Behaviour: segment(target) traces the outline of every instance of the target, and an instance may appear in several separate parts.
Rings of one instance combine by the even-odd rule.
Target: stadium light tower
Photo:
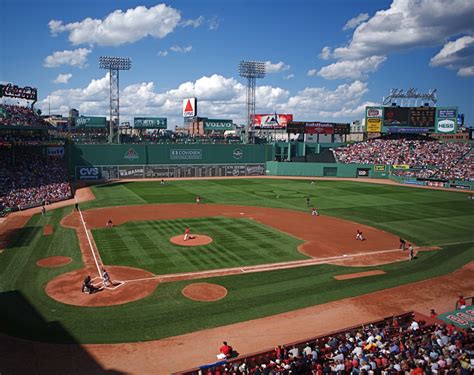
[[[129,58],[120,57],[100,56],[99,59],[99,68],[109,70],[110,84],[110,119],[109,126],[109,142],[113,143],[115,139],[119,143],[118,134],[118,128],[120,124],[119,107],[119,70],[127,70],[131,69],[131,59]]]
[[[256,61],[247,61],[241,60],[239,63],[239,75],[242,77],[247,78],[247,90],[246,94],[247,110],[246,138],[246,143],[253,143],[253,135],[251,135],[251,131],[253,131],[253,128],[255,116],[255,105],[256,101],[255,94],[256,82],[256,78],[265,78],[265,63]]]

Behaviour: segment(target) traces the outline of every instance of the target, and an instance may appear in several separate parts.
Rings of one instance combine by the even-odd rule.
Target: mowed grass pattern
[[[471,222],[474,222],[474,201],[467,199],[467,194],[460,192],[451,192],[390,185],[379,185],[346,181],[318,181],[312,186],[309,180],[287,179],[210,179],[209,180],[169,181],[163,186],[158,182],[137,182],[117,183],[94,187],[93,191],[97,200],[83,204],[84,209],[113,205],[129,205],[153,203],[194,203],[196,194],[203,197],[203,203],[212,203],[276,207],[294,210],[307,211],[306,198],[310,196],[310,205],[318,208],[323,215],[329,215],[373,226],[400,236],[419,245],[439,245],[455,243],[466,243],[474,241]]]
[[[297,248],[303,241],[274,229],[249,219],[236,219],[221,217],[208,217],[204,218],[132,222],[110,228],[94,229],[93,234],[104,264],[128,266],[145,269],[156,274],[165,274],[225,268],[305,259],[309,258],[298,252]],[[169,240],[173,236],[184,235],[184,229],[188,224],[192,234],[204,234],[213,238],[213,242],[207,245],[191,247],[180,246],[172,244]]]
[[[8,248],[0,256],[0,319],[2,332],[31,339],[56,342],[107,343],[152,340],[262,317],[423,280],[453,272],[463,265],[474,260],[474,240],[471,228],[474,221],[474,201],[467,200],[467,195],[462,193],[426,190],[396,186],[385,186],[343,181],[319,181],[313,186],[308,181],[265,179],[174,181],[162,186],[154,182],[122,183],[93,188],[97,201],[81,204],[81,209],[119,205],[155,203],[193,203],[196,193],[204,197],[204,202],[275,207],[306,211],[306,195],[325,215],[332,215],[382,228],[394,233],[398,233],[419,244],[442,244],[443,250],[419,253],[419,259],[380,266],[387,274],[358,279],[338,281],[332,277],[336,275],[371,270],[375,267],[342,267],[330,265],[321,265],[267,272],[202,279],[198,281],[216,283],[229,289],[226,298],[213,303],[194,301],[185,298],[180,291],[193,280],[160,284],[152,295],[135,302],[117,306],[90,308],[80,308],[59,303],[47,296],[44,289],[48,282],[59,275],[83,267],[81,255],[75,231],[60,226],[60,220],[71,212],[72,207],[48,211],[45,216],[35,215],[17,235]],[[65,255],[73,258],[73,263],[57,268],[39,268],[34,264],[38,259],[54,255]],[[54,225],[54,233],[48,237],[41,234],[45,224]],[[146,255],[124,249],[125,255],[146,259]],[[136,237],[146,245],[148,235]],[[118,243],[113,253],[122,251]]]

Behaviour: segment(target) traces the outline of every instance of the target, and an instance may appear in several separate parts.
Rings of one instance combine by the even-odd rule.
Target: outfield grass
[[[205,202],[270,206],[301,210],[306,210],[306,196],[310,195],[323,214],[332,215],[378,227],[403,236],[420,244],[446,244],[441,251],[421,253],[416,261],[377,266],[387,274],[358,279],[339,281],[334,280],[333,275],[370,270],[375,268],[345,267],[322,265],[260,273],[210,278],[199,280],[219,284],[228,288],[228,295],[223,300],[211,303],[192,301],[182,296],[181,289],[193,281],[160,284],[153,294],[141,300],[120,306],[83,308],[64,305],[48,297],[43,289],[51,279],[65,272],[82,267],[81,256],[74,230],[58,226],[61,218],[70,212],[70,207],[47,212],[45,217],[34,215],[11,246],[0,257],[0,328],[2,332],[40,341],[105,343],[150,340],[270,315],[371,292],[449,273],[474,259],[474,239],[470,230],[473,219],[473,202],[467,200],[466,195],[458,193],[414,189],[395,186],[382,186],[341,181],[323,181],[311,186],[308,181],[292,180],[252,180],[177,181],[169,183],[163,187],[155,183],[133,183],[93,188],[99,201],[81,204],[81,208],[128,204],[193,202],[196,194],[203,196]],[[73,263],[57,268],[40,268],[35,265],[37,260],[51,255],[65,255],[73,258]],[[45,224],[54,225],[54,233],[50,236],[42,236],[42,229]]]
[[[376,227],[403,237],[419,245],[435,245],[468,242],[474,241],[470,223],[474,222],[474,201],[468,199],[465,193],[432,190],[390,185],[379,185],[347,181],[319,181],[313,186],[308,180],[256,179],[211,179],[206,180],[170,181],[164,186],[157,182],[138,182],[118,183],[92,187],[96,200],[83,204],[83,209],[116,205],[130,205],[155,203],[194,203],[196,194],[203,197],[203,203],[214,203],[274,207],[296,210],[307,210],[306,197],[310,197],[311,201],[323,214],[338,217]]]
[[[157,274],[164,274],[207,270],[305,259],[310,258],[298,252],[297,248],[303,241],[274,229],[249,219],[234,219],[222,217],[209,217],[203,218],[131,222],[112,228],[106,228],[96,229],[92,232],[104,263],[110,265],[122,265],[141,268]],[[182,235],[185,226],[190,226],[193,233],[200,233],[205,234],[213,238],[213,243],[204,246],[186,247],[172,244],[168,239],[176,235]]]

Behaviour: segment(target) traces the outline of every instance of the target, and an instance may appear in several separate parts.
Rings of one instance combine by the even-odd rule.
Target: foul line
[[[84,229],[89,243],[90,249],[92,253],[99,276],[101,279],[101,272],[97,258],[95,254],[95,252],[86,226],[85,223],[81,209],[78,209],[81,219],[82,224]],[[77,199],[75,196],[75,200],[77,204]]]
[[[189,280],[210,277],[228,276],[238,274],[261,272],[284,269],[301,267],[324,264],[331,262],[351,259],[364,256],[380,254],[396,252],[402,252],[402,249],[392,249],[388,250],[382,250],[374,252],[367,252],[345,255],[340,255],[322,258],[314,258],[306,260],[293,261],[289,262],[264,264],[252,266],[231,268],[216,270],[208,270],[193,272],[174,274],[170,274],[158,275],[142,278],[128,280],[124,280],[123,283],[146,281],[159,279],[160,282],[167,282],[174,279],[183,277],[185,280]],[[423,250],[424,247],[414,247],[414,250]],[[223,273],[220,275],[217,273]]]

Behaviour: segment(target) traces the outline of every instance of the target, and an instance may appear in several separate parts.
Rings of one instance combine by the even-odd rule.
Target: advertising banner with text
[[[293,120],[293,114],[256,114],[254,120],[254,128],[259,129],[281,129],[286,128],[288,122]]]

